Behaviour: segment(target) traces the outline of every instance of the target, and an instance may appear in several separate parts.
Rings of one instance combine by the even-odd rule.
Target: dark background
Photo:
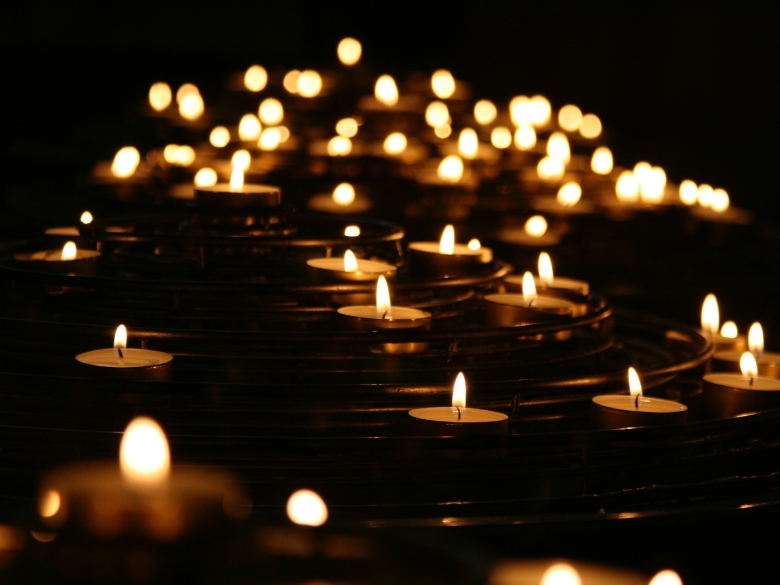
[[[771,15],[737,4],[727,7],[686,3],[673,6],[643,3],[639,6],[528,2],[418,5],[391,3],[305,3],[294,0],[274,3],[227,0],[209,4],[117,0],[112,3],[35,1],[5,5],[0,14],[0,41],[4,94],[3,139],[6,185],[13,184],[32,156],[46,159],[45,169],[87,168],[92,161],[90,128],[135,105],[154,80],[192,81],[215,94],[226,73],[256,62],[297,67],[333,64],[337,40],[349,34],[362,40],[365,57],[379,69],[400,73],[445,67],[473,85],[476,95],[490,97],[505,105],[512,95],[542,93],[557,107],[572,102],[602,117],[618,164],[631,165],[642,159],[664,167],[674,182],[687,178],[725,188],[736,204],[776,214],[779,111],[777,103],[778,41]],[[100,144],[106,159],[129,137],[118,135],[114,144]],[[46,154],[39,153],[41,140],[47,143]]]

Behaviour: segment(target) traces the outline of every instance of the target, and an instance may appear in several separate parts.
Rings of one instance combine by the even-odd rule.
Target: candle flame
[[[546,219],[540,215],[536,215],[529,218],[526,222],[524,228],[527,234],[533,237],[541,237],[546,233],[548,226]]]
[[[75,243],[69,240],[63,247],[61,253],[61,260],[72,260],[76,258],[77,254],[77,247]]]
[[[662,570],[654,576],[651,580],[648,585],[683,585],[682,581],[678,574],[674,571],[670,570]]]
[[[213,168],[205,167],[198,170],[194,178],[194,183],[196,187],[208,187],[213,186],[217,183],[218,179],[217,173]]]
[[[452,255],[454,254],[455,240],[455,236],[454,227],[451,225],[447,225],[443,231],[440,241],[439,251],[441,254]]]
[[[128,336],[126,327],[121,323],[117,328],[115,332],[114,343],[113,348],[127,348],[127,338]]]
[[[163,151],[163,157],[166,162],[172,165],[186,167],[191,165],[195,160],[196,154],[193,148],[187,145],[167,144]]]
[[[538,263],[539,281],[546,286],[552,286],[554,279],[553,268],[551,258],[547,252],[542,252],[539,256]]]
[[[189,121],[196,120],[203,114],[205,108],[203,100],[199,93],[189,93],[183,97],[179,103],[179,111],[181,116]]]
[[[327,145],[327,151],[329,156],[346,156],[352,151],[352,143],[349,138],[342,136],[336,136],[331,138]]]
[[[440,126],[434,127],[434,132],[435,136],[441,139],[445,139],[449,137],[452,133],[452,129],[448,122]]]
[[[577,571],[571,566],[565,563],[557,563],[550,566],[544,574],[541,581],[541,585],[582,585],[581,579]]]
[[[306,489],[302,489],[293,493],[288,500],[286,509],[288,517],[295,524],[307,526],[320,526],[325,523],[328,517],[328,510],[326,504],[316,492]]]
[[[602,123],[596,114],[585,114],[582,119],[579,130],[581,135],[585,138],[592,139],[598,137],[602,131]]]
[[[127,146],[120,149],[116,154],[112,162],[111,171],[114,176],[120,178],[128,178],[134,174],[140,162],[140,154],[138,150],[131,146]]]
[[[283,86],[289,93],[294,94],[298,94],[298,79],[301,73],[298,69],[292,70],[286,73],[283,79]]]
[[[267,72],[265,68],[259,65],[252,65],[247,70],[244,77],[244,82],[245,86],[249,91],[258,92],[265,88],[268,80]]]
[[[608,147],[603,146],[595,149],[591,161],[591,168],[594,173],[602,175],[607,175],[612,171],[614,163],[612,152]]]
[[[332,196],[335,203],[341,206],[347,206],[352,204],[356,198],[356,194],[353,186],[349,183],[341,183],[335,187]]]
[[[398,155],[403,153],[407,147],[407,138],[402,132],[394,132],[387,136],[383,144],[383,148],[386,153],[390,155]]]
[[[376,303],[377,317],[379,318],[392,317],[392,308],[388,284],[384,276],[380,276],[377,282],[376,291]]]
[[[663,200],[666,183],[666,175],[664,170],[659,167],[650,167],[649,171],[638,173],[635,167],[634,174],[639,181],[640,195],[643,201],[647,203],[659,203]]]
[[[172,91],[169,85],[163,82],[157,82],[152,85],[149,92],[149,102],[152,108],[156,111],[161,111],[167,108],[172,101]]]
[[[267,125],[277,125],[282,122],[284,115],[284,109],[280,101],[274,98],[266,98],[260,105],[258,111],[258,116],[261,122]]]
[[[434,94],[441,99],[445,99],[449,98],[454,94],[456,86],[455,80],[451,73],[447,70],[442,69],[434,72],[431,78],[431,86]]]
[[[530,105],[530,101],[528,97],[523,95],[513,97],[509,104],[510,116],[513,124],[517,127],[531,125],[532,121],[532,115]]]
[[[540,179],[549,182],[554,182],[559,180],[563,177],[565,170],[565,165],[564,161],[556,157],[550,156],[546,156],[540,160],[537,166],[537,173]]]
[[[740,369],[743,376],[754,378],[758,377],[758,365],[755,356],[749,352],[743,352],[740,358]]]
[[[571,153],[569,143],[566,135],[562,132],[554,132],[549,136],[546,148],[548,156],[556,158],[560,160],[565,164],[569,162]]]
[[[453,386],[452,401],[452,407],[466,408],[466,381],[463,373],[459,372],[456,378]]]
[[[199,89],[194,84],[190,83],[185,83],[179,87],[176,94],[176,98],[177,104],[181,104],[184,98],[189,95],[199,95]]]
[[[271,151],[276,149],[282,141],[282,130],[284,127],[280,126],[278,127],[273,127],[264,129],[261,134],[258,143],[258,147],[262,150],[267,151]]]
[[[240,120],[238,128],[238,133],[241,140],[246,141],[251,141],[256,140],[259,138],[262,127],[259,119],[255,115],[250,113],[251,114],[245,114]]]
[[[711,205],[711,208],[716,212],[720,213],[728,209],[730,205],[730,199],[728,194],[725,190],[720,188],[717,188],[713,190]]]
[[[628,371],[628,375],[629,391],[632,397],[640,396],[641,397],[643,393],[642,385],[637,372],[633,367],[629,367]]]
[[[514,135],[514,143],[517,149],[522,150],[528,150],[534,147],[537,140],[536,133],[533,127],[529,125],[522,125],[517,128]]]
[[[714,294],[711,293],[706,296],[702,306],[701,317],[701,325],[702,329],[711,336],[717,334],[719,326],[719,309],[717,300]]]
[[[537,290],[532,272],[526,271],[523,276],[522,283],[522,292],[524,301],[527,306],[530,306],[533,301],[538,297]]]
[[[356,225],[351,225],[346,227],[344,231],[344,235],[347,237],[358,237],[361,233],[360,227]]]
[[[683,180],[679,186],[679,197],[682,203],[688,206],[694,205],[697,201],[698,186],[692,180]]]
[[[209,138],[210,143],[215,147],[220,148],[224,147],[229,143],[230,139],[230,135],[229,131],[226,127],[222,126],[216,126],[211,132]]]
[[[736,325],[733,321],[726,321],[721,328],[720,335],[725,338],[735,339],[738,335],[738,329]]]
[[[359,41],[348,36],[340,41],[337,47],[337,54],[341,63],[347,66],[352,66],[359,62],[362,52],[362,46]]]
[[[344,257],[344,272],[358,272],[358,263],[357,259],[355,255],[351,250],[346,250]]]
[[[393,78],[389,75],[382,75],[377,80],[375,87],[375,96],[377,100],[386,106],[393,106],[397,104],[399,97],[398,88]]]
[[[234,153],[231,159],[231,163],[233,167],[239,167],[243,170],[247,170],[251,162],[251,157],[250,152],[244,149],[240,149]]]
[[[162,483],[168,476],[170,469],[170,453],[167,439],[162,429],[156,421],[147,417],[137,417],[131,421],[125,430],[120,447],[120,467],[124,478],[129,482],[149,486]]]
[[[476,251],[481,249],[481,243],[478,239],[474,238],[467,243],[467,248],[470,250]]]
[[[55,490],[48,490],[41,494],[38,506],[39,515],[43,518],[50,518],[56,515],[59,510],[60,510],[62,498],[59,492]]]
[[[449,111],[447,105],[440,101],[432,101],[426,108],[425,117],[426,123],[431,127],[435,129],[436,128],[449,124],[450,120]]]
[[[568,182],[560,188],[557,194],[557,200],[559,204],[569,207],[574,206],[580,199],[582,194],[582,190],[579,184],[575,182]]]
[[[340,135],[348,138],[352,138],[357,134],[358,130],[358,125],[357,121],[353,118],[343,118],[338,121],[335,127],[336,132]]]
[[[481,125],[485,125],[489,124],[495,120],[497,116],[497,109],[495,105],[492,101],[483,99],[476,102],[474,109],[474,117],[477,123]]]
[[[458,150],[463,157],[469,159],[474,159],[478,153],[479,143],[477,135],[474,129],[470,128],[464,128],[459,135],[458,146]]]
[[[513,137],[511,131],[507,128],[503,126],[500,126],[493,129],[491,133],[491,144],[495,147],[501,149],[507,149],[512,143]]]
[[[616,195],[619,200],[624,202],[637,201],[639,194],[639,184],[633,172],[626,170],[621,173],[616,183]]]
[[[748,348],[751,353],[755,355],[761,355],[764,350],[764,338],[762,326],[759,322],[755,322],[751,326],[748,333]]]
[[[438,177],[444,181],[452,183],[457,183],[462,178],[464,171],[464,165],[462,159],[457,155],[447,155],[440,163],[437,170]]]
[[[702,184],[698,186],[697,195],[697,199],[699,204],[704,207],[711,207],[714,194],[714,189],[710,185],[706,184]]]
[[[232,169],[230,181],[230,191],[239,191],[243,189],[244,183],[244,169],[239,165],[234,165]]]
[[[314,70],[305,70],[298,76],[297,83],[297,89],[300,96],[309,98],[316,97],[321,91],[323,83],[322,78],[318,72]]]
[[[544,96],[536,95],[529,99],[529,106],[531,119],[531,123],[536,126],[544,126],[549,122],[552,112],[550,102]]]
[[[576,105],[569,104],[562,107],[559,112],[558,117],[558,124],[561,129],[570,132],[574,132],[578,130],[582,121],[583,113]]]
[[[81,223],[86,225],[91,223],[94,219],[93,215],[88,211],[84,211],[81,215],[80,217],[80,221]]]

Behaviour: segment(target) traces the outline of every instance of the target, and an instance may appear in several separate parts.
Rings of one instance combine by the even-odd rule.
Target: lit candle
[[[540,215],[534,215],[529,218],[522,227],[511,227],[500,229],[497,234],[498,239],[507,243],[536,247],[557,245],[561,240],[561,233],[554,231],[548,229],[548,223],[544,216]]]
[[[738,334],[736,326],[727,328],[719,332],[719,325],[720,320],[718,302],[714,294],[708,294],[703,302],[701,314],[701,325],[702,333],[710,340],[717,351],[735,351],[740,353],[744,351],[746,347],[746,340],[744,336]]]
[[[376,305],[353,305],[339,308],[337,312],[341,323],[345,327],[353,330],[368,331],[399,329],[430,329],[432,316],[429,312],[407,307],[396,307],[392,306],[387,282],[385,276],[379,276],[376,287]],[[428,342],[406,342],[404,343],[389,343],[383,344],[376,350],[386,353],[415,353],[426,350],[428,346]]]
[[[359,281],[370,281],[375,280],[382,276],[390,278],[396,275],[396,267],[392,265],[382,262],[362,259],[358,259],[351,250],[347,250],[343,258],[333,257],[311,259],[307,261],[307,265],[326,275],[340,280]]]
[[[426,275],[433,275],[439,277],[451,277],[460,276],[476,272],[492,262],[493,256],[492,250],[481,246],[455,243],[455,233],[453,225],[446,225],[439,242],[413,242],[408,245],[410,270],[415,274]]]
[[[127,328],[123,325],[119,325],[116,330],[114,338],[114,347],[89,351],[76,355],[76,360],[83,364],[98,368],[96,372],[107,373],[132,378],[139,377],[155,379],[165,379],[169,374],[173,356],[167,353],[152,350],[127,347]]]
[[[748,334],[748,349],[757,362],[758,374],[765,377],[780,378],[780,353],[764,351],[764,339],[763,330],[759,322],[755,322],[750,328]],[[741,371],[739,366],[743,351],[735,350],[730,351],[717,351],[713,356],[711,363],[713,371],[737,372]]]
[[[33,266],[48,270],[72,273],[84,273],[93,271],[97,259],[100,255],[99,251],[79,249],[73,241],[67,241],[61,249],[35,251],[37,252],[22,252],[14,255],[14,259],[20,262],[29,263]]]
[[[453,386],[452,405],[448,407],[434,407],[415,409],[408,412],[413,419],[420,434],[439,436],[490,435],[506,435],[508,426],[508,418],[505,414],[493,411],[466,407],[466,381],[462,372],[457,376]]]
[[[79,228],[75,226],[65,226],[61,227],[52,227],[45,230],[46,235],[64,236],[71,237],[76,237],[80,236]],[[90,224],[94,219],[92,215],[89,211],[84,211],[80,217],[80,223],[84,225]]]
[[[613,429],[643,426],[651,426],[684,423],[686,418],[687,407],[681,403],[664,399],[643,396],[642,386],[635,368],[628,368],[629,396],[616,394],[595,396],[592,400],[592,422],[597,428],[606,429]]]
[[[246,166],[234,162],[229,183],[217,183],[211,186],[195,186],[195,201],[203,206],[224,207],[278,207],[281,203],[281,191],[278,187],[258,184],[246,184],[244,180],[244,174]]]
[[[707,412],[712,416],[724,418],[736,416],[740,414],[776,407],[780,404],[780,380],[774,378],[760,377],[758,365],[753,354],[745,351],[740,358],[740,373],[712,373],[704,375],[703,395]]]
[[[576,317],[588,310],[585,301],[589,293],[589,283],[584,281],[564,277],[554,276],[552,262],[550,256],[547,252],[541,252],[538,261],[538,277],[534,277],[535,287],[544,295],[563,298],[576,303],[574,313]],[[522,290],[523,276],[514,275],[504,278],[510,290]]]
[[[308,202],[308,207],[314,210],[328,213],[341,214],[349,214],[360,213],[369,210],[372,206],[371,199],[361,193],[350,183],[344,182],[337,185],[334,189],[332,193],[323,193],[312,196]]]
[[[224,473],[189,466],[180,468],[171,466],[169,445],[165,434],[155,421],[144,416],[132,420],[123,434],[120,449],[119,465],[115,462],[79,464],[52,472],[40,483],[39,514],[43,523],[52,529],[85,528],[99,538],[113,538],[128,534],[140,534],[144,537],[162,541],[171,541],[200,528],[213,528],[213,524],[231,518],[243,518],[251,512],[251,503],[234,478]]]
[[[485,314],[487,322],[492,326],[505,327],[510,327],[522,324],[535,323],[572,317],[575,309],[575,304],[562,298],[537,294],[534,277],[530,272],[525,272],[522,279],[522,294],[490,294],[485,296]]]

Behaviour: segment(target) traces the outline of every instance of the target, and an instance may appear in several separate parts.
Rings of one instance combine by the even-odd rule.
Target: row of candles
[[[494,102],[484,99],[476,101],[467,124],[459,131],[454,151],[445,141],[437,145],[444,156],[438,162],[435,179],[444,184],[463,184],[467,173],[466,161],[490,159],[489,149],[503,150],[514,146],[517,150],[538,152],[540,156],[535,168],[538,179],[550,185],[560,184],[553,211],[562,213],[579,205],[580,212],[589,206],[580,203],[584,185],[566,169],[573,160],[570,140],[594,140],[602,134],[601,120],[594,114],[584,113],[572,103],[561,107],[555,117],[548,99],[538,96],[515,96],[506,111],[500,111]],[[217,126],[210,131],[209,142],[218,151],[233,143],[241,146],[231,156],[231,165],[248,169],[252,158],[249,148],[253,146],[262,151],[275,150],[290,140],[292,129],[285,125],[285,105],[274,96],[261,100],[257,113],[245,113],[235,127]],[[374,112],[392,112],[406,107],[395,80],[389,74],[377,77],[372,99],[359,101],[357,115],[337,120],[334,134],[322,152],[334,157],[356,155],[354,146],[365,117]],[[659,167],[641,161],[631,169],[621,171],[614,179],[616,202],[623,206],[671,203],[665,172]],[[420,110],[425,122],[441,141],[452,134],[453,106],[463,102],[462,82],[456,80],[448,70],[438,70],[430,78],[430,93],[435,99]],[[216,160],[210,165],[209,156],[199,155],[191,146],[170,144],[162,150],[162,158],[168,166],[191,167],[200,158],[199,168],[193,172],[195,187],[212,187],[225,172],[226,161]],[[721,214],[729,208],[730,200],[725,190],[686,180],[679,185],[679,203]],[[310,99],[326,94],[330,82],[315,70],[287,72],[281,84],[288,94]],[[206,110],[198,88],[188,82],[174,92],[180,113],[187,120],[199,117]],[[377,153],[404,162],[403,155],[413,145],[410,137],[396,130],[379,139],[381,149],[357,149],[363,153]],[[117,180],[132,178],[141,163],[140,153],[134,147],[125,147],[117,153],[110,170]],[[149,103],[153,111],[164,112],[173,104],[174,91],[165,82],[157,82],[149,90]],[[270,84],[268,72],[261,65],[252,65],[243,76],[243,89],[253,93],[263,92]],[[610,176],[614,168],[613,154],[607,146],[600,146],[591,153],[590,168],[595,175]],[[361,211],[358,201],[339,200],[334,194],[334,206],[327,210]],[[545,148],[537,148],[538,132],[548,133]],[[489,132],[490,147],[480,141]],[[339,53],[342,64],[349,66],[349,60],[343,60]]]
[[[772,406],[780,401],[780,353],[764,352],[763,331],[759,322],[752,325],[746,338],[739,335],[734,322],[727,322],[719,330],[719,312],[715,295],[707,295],[702,310],[702,330],[717,350],[709,364],[714,371],[704,375],[704,392],[711,412],[719,416],[731,416]],[[530,272],[505,278],[505,287],[521,291],[485,295],[485,318],[488,324],[497,327],[508,327],[576,317],[587,310],[589,287],[588,282],[554,276],[550,255],[544,252],[539,255],[539,275],[535,276]],[[420,309],[392,305],[387,279],[392,279],[397,272],[396,266],[383,262],[358,258],[348,249],[343,257],[314,258],[307,261],[308,266],[332,279],[354,281],[376,281],[376,304],[343,306],[337,310],[340,321],[346,329],[369,331],[397,329],[429,329],[433,315]],[[632,367],[628,375],[629,395],[607,395],[594,397],[594,421],[601,427],[624,427],[685,421],[686,409],[684,405],[664,399],[643,396],[638,375]],[[413,242],[408,245],[411,269],[423,274],[443,278],[473,274],[492,260],[492,251],[473,240],[467,244],[457,244],[453,227],[447,225],[439,242]],[[117,369],[129,375],[138,374],[149,377],[166,377],[173,358],[170,354],[146,349],[127,348],[127,329],[122,325],[116,331],[113,348],[90,351],[77,356],[77,360],[87,365]],[[475,421],[493,423],[489,432],[506,433],[506,415],[465,408],[465,380],[460,374],[453,393],[452,409],[428,409],[413,411],[412,417],[454,424],[456,429]],[[382,344],[376,351],[397,354],[420,353],[428,348],[427,342]],[[75,249],[68,242],[61,254],[65,262]],[[44,254],[51,261],[54,252]]]

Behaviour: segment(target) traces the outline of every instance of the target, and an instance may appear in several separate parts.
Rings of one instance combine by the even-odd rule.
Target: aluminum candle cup
[[[710,363],[711,368],[713,372],[740,372],[740,361],[743,351],[718,351],[713,356]],[[772,352],[762,352],[758,354],[754,354],[758,367],[758,375],[769,378],[780,378],[780,353]]]
[[[738,335],[735,337],[725,337],[718,333],[712,334],[707,331],[701,330],[700,333],[706,338],[710,340],[717,352],[737,352],[739,355],[747,349],[747,338],[743,335]],[[739,361],[739,356],[737,359],[737,365]],[[739,371],[738,366],[736,371]]]
[[[486,265],[492,262],[493,256],[492,250],[484,247],[474,250],[463,244],[455,244],[452,255],[440,252],[440,242],[411,242],[408,247],[410,271],[414,274],[441,277],[454,277],[472,274],[479,271]]]
[[[361,281],[361,282],[377,280],[379,276],[384,276],[388,278],[394,277],[397,270],[395,266],[382,262],[360,259],[356,259],[357,269],[350,271],[345,270],[345,262],[344,258],[334,257],[328,258],[319,258],[308,260],[307,265],[315,269],[317,275],[339,280],[350,281]]]
[[[211,187],[195,187],[195,201],[201,205],[211,207],[276,207],[282,204],[281,189],[275,186],[251,184],[244,184],[240,187],[232,188],[229,183],[218,183]]]
[[[14,260],[36,269],[56,272],[89,274],[94,272],[98,257],[100,256],[100,252],[92,250],[78,249],[74,248],[75,256],[63,258],[63,250],[45,250],[33,252],[23,252],[14,255]]]
[[[372,331],[396,329],[429,329],[432,317],[430,313],[420,310],[404,307],[393,307],[385,318],[378,310],[376,306],[366,305],[345,306],[337,310],[340,323],[346,329],[360,331]],[[370,348],[373,352],[391,354],[406,354],[419,353],[428,349],[429,344],[425,342],[405,342],[400,343],[386,343]]]
[[[415,427],[421,435],[432,436],[463,436],[486,435],[506,435],[508,427],[508,416],[498,412],[467,407],[458,409],[448,406],[416,409],[409,411],[409,415],[415,420]]]
[[[589,283],[583,281],[567,278],[559,277],[555,277],[551,280],[543,280],[538,277],[534,277],[534,282],[538,292],[543,296],[561,298],[569,301],[573,303],[572,316],[577,317],[586,314],[588,308],[587,301],[587,297],[589,293]],[[516,275],[505,277],[505,282],[508,290],[515,291],[513,290],[522,291],[522,276]]]
[[[723,418],[733,417],[740,414],[774,408],[780,406],[780,380],[772,378],[746,376],[741,374],[733,373],[713,373],[704,375],[703,394],[706,410],[712,417]]]
[[[128,379],[147,379],[160,380],[167,379],[171,372],[173,356],[167,353],[147,349],[127,348],[122,348],[122,358],[116,348],[106,348],[86,352],[77,355],[76,360],[83,364],[92,367],[91,372],[98,375]]]
[[[591,419],[594,426],[600,429],[615,429],[633,427],[667,425],[684,423],[686,419],[687,407],[680,403],[659,398],[639,396],[638,402],[636,396],[618,395],[602,395],[593,397],[592,402]]]
[[[353,214],[362,213],[371,209],[372,203],[369,198],[357,196],[352,202],[345,204],[340,203],[333,199],[333,194],[323,193],[311,197],[307,204],[308,208],[317,211],[335,214]]]
[[[575,307],[574,303],[564,299],[550,296],[538,295],[528,303],[522,294],[491,294],[485,296],[485,314],[487,322],[492,326],[499,327],[510,327],[522,324],[536,323],[572,317]]]

